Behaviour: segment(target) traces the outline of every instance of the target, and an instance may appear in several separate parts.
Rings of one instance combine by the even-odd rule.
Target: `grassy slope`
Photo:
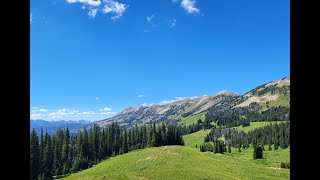
[[[194,123],[196,124],[199,118],[200,119],[201,119],[203,122],[205,118],[205,114],[208,112],[204,112],[191,116],[187,116],[189,117],[182,118],[180,122],[184,125],[188,126],[193,124]]]
[[[273,121],[269,122],[250,122],[250,126],[242,127],[243,126],[234,127],[239,131],[249,132],[251,130],[261,127],[268,125],[271,123],[273,124],[276,123],[282,123],[285,121]]]
[[[195,149],[197,144],[199,148],[199,145],[204,143],[204,139],[206,135],[211,131],[209,130],[201,130],[199,131],[191,134],[185,135],[183,136],[185,144],[185,146],[191,147]]]
[[[286,95],[281,94],[276,100],[272,101],[269,102],[268,106],[271,107],[284,106],[288,106],[290,105],[289,101],[290,103],[290,94],[286,94]],[[268,108],[266,103],[265,102],[261,102],[259,103],[262,107],[261,111],[267,110]]]
[[[93,179],[174,179],[290,179],[290,171],[287,169],[273,169],[280,166],[280,162],[289,160],[289,149],[273,151],[264,151],[264,155],[267,159],[257,160],[252,160],[252,149],[244,150],[240,153],[233,149],[231,154],[214,154],[210,152],[201,153],[198,149],[180,146],[168,146],[164,147],[157,147],[138,150],[122,155],[111,158],[99,164],[94,167],[66,177],[65,179],[84,179],[88,180]]]

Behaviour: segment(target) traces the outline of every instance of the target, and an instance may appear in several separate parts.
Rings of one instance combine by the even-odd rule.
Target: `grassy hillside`
[[[188,126],[193,124],[194,123],[195,125],[200,118],[203,122],[205,119],[205,114],[208,112],[203,112],[192,116],[190,116],[186,117],[181,119],[180,123],[183,125]]]
[[[265,102],[261,102],[259,103],[262,107],[261,111],[267,110],[270,107],[285,106],[289,106],[290,104],[290,93],[286,94],[283,94],[279,95],[279,97],[275,100],[271,101],[270,100],[268,104]]]
[[[233,149],[231,154],[214,154],[210,152],[201,153],[198,149],[182,146],[167,146],[163,147],[156,147],[133,151],[129,153],[111,158],[102,162],[94,167],[66,177],[65,179],[89,180],[94,179],[276,179],[290,179],[290,170],[286,169],[278,169],[282,161],[289,161],[289,149],[273,151],[264,151],[265,159],[259,160],[252,160],[252,149],[244,150],[240,153]]]
[[[185,146],[186,146],[190,147],[195,148],[197,144],[199,148],[200,143],[201,144],[203,144],[204,140],[204,139],[206,136],[210,131],[211,130],[201,130],[199,131],[191,134],[185,135],[183,136],[185,144]],[[250,126],[245,127],[239,126],[235,128],[239,131],[242,131],[247,132],[256,128],[262,127],[270,124],[271,123],[281,123],[284,121],[273,121],[271,122],[252,122],[251,121]]]
[[[282,123],[285,121],[273,121],[269,122],[250,122],[250,126],[242,127],[243,126],[234,127],[239,131],[249,132],[249,131],[254,129],[257,128],[265,126],[270,124],[270,123],[274,124],[275,123]]]
[[[204,139],[206,136],[210,131],[211,130],[201,130],[199,131],[191,134],[185,135],[183,137],[185,143],[185,147],[186,146],[194,148],[195,148],[197,144],[199,148],[199,145],[204,143]]]

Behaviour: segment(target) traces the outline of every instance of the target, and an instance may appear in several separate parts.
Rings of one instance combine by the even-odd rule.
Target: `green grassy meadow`
[[[204,112],[191,116],[187,116],[189,117],[182,118],[180,122],[184,125],[187,126],[192,125],[194,123],[195,125],[200,118],[203,122],[205,119],[205,114],[208,112]]]
[[[270,107],[285,106],[289,106],[290,104],[290,95],[289,93],[284,95],[282,94],[275,100],[271,101],[270,100],[268,104],[264,103],[266,102],[261,102],[259,103],[262,107],[260,111],[263,111],[268,109],[267,104]]]
[[[250,122],[250,126],[242,127],[243,126],[234,127],[239,131],[249,132],[251,130],[261,127],[265,126],[270,125],[270,123],[274,124],[276,123],[280,124],[278,123],[282,123],[286,121],[270,121],[268,122]]]
[[[126,154],[113,157],[98,164],[93,167],[71,175],[62,179],[92,180],[95,179],[276,179],[290,179],[290,170],[286,169],[279,169],[281,161],[289,161],[290,154],[289,149],[279,149],[275,151],[264,151],[264,155],[265,159],[257,160],[252,160],[252,149],[243,150],[239,153],[236,149],[232,149],[232,153],[219,154],[215,154],[211,152],[201,152],[197,149],[184,146],[166,146],[162,147],[156,147],[132,151]]]
[[[82,171],[68,176],[62,179],[90,180],[97,179],[240,179],[271,179],[275,180],[280,179],[290,179],[290,170],[280,168],[280,162],[290,162],[290,146],[286,149],[281,149],[269,151],[267,146],[265,146],[266,151],[263,151],[263,159],[253,160],[253,148],[243,149],[239,153],[237,148],[231,148],[231,153],[219,154],[215,154],[211,152],[199,152],[199,145],[203,143],[205,137],[211,130],[201,130],[197,132],[183,136],[185,142],[185,146],[172,146],[154,147],[145,149],[137,150],[105,160],[91,168]],[[236,127],[240,130],[247,131],[270,124],[270,122],[252,122],[250,127]],[[195,147],[197,143],[198,148]]]

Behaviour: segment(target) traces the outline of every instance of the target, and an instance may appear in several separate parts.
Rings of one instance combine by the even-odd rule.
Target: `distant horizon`
[[[48,1],[30,1],[30,119],[45,119],[49,121],[86,119],[91,122],[106,119],[115,115],[127,107],[132,107],[171,102],[182,98],[207,95],[211,95],[224,89],[241,95],[262,84],[285,77],[290,75],[290,0],[278,1],[274,0],[264,1],[247,0],[243,1],[207,1],[193,0],[179,1],[175,0],[159,1],[129,1],[125,0],[93,1],[63,0],[54,2]]]

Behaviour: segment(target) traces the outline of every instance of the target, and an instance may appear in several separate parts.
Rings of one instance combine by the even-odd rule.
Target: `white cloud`
[[[100,100],[100,98],[98,97],[94,98],[97,100]]]
[[[103,111],[107,112],[113,110],[110,108],[106,107],[104,108],[99,110],[99,111]]]
[[[174,19],[170,21],[170,28],[173,28],[176,24],[176,19]]]
[[[102,12],[106,14],[109,13],[115,13],[115,16],[111,17],[111,19],[115,20],[122,16],[125,11],[126,10],[128,6],[124,4],[120,3],[116,1],[110,0],[104,0],[105,4],[103,10],[102,8]]]
[[[45,109],[41,108],[43,109],[39,109],[40,112],[47,112],[49,110]]]
[[[95,17],[97,13],[97,9],[90,9],[88,13],[88,14],[90,18],[94,18]]]
[[[31,117],[42,117],[46,115],[39,113],[38,113],[36,114],[32,114]]]
[[[51,118],[62,118],[62,116],[51,116]]]
[[[102,112],[99,114],[107,115],[118,114],[115,112]]]
[[[147,106],[149,105],[145,102],[141,105],[143,106]]]
[[[209,95],[203,95],[205,97]]]
[[[199,9],[195,7],[196,0],[182,0],[180,5],[188,12],[186,13],[195,14],[200,12],[200,10]]]
[[[147,96],[141,94],[141,95],[136,96],[140,98],[145,98]]]
[[[127,9],[128,5],[121,3],[118,2],[114,0],[70,0],[66,0],[68,4],[80,3],[82,4],[81,9],[86,10],[84,9],[88,9],[88,15],[91,19],[92,18],[96,17],[97,13],[100,12],[107,14],[108,13],[114,13],[115,15],[110,18],[114,20],[115,20],[122,16],[126,9]]]
[[[183,100],[189,98],[187,97],[175,97],[177,101]]]
[[[177,100],[164,100],[159,103],[159,104],[163,105],[172,103],[176,101]]]
[[[81,112],[77,114],[84,115],[91,115],[96,114],[96,113],[92,111],[89,111],[85,112]]]
[[[99,110],[100,112],[100,114],[109,115],[116,114],[116,112],[112,112],[112,109],[107,107],[104,108]]]
[[[146,18],[148,22],[151,22],[154,17],[154,14],[150,15],[152,16],[147,16],[147,18]]]
[[[32,22],[32,13],[30,13],[30,22]]]
[[[73,115],[79,113],[79,111],[77,110],[73,110],[65,108],[61,109],[60,108],[57,112],[53,112],[49,114],[50,117],[55,116],[60,116]]]
[[[163,105],[172,103],[178,101],[186,99],[188,99],[188,97],[175,97],[175,99],[171,100],[164,100],[157,104]]]
[[[94,7],[99,6],[101,5],[101,0],[65,0],[69,3],[77,3],[75,2],[83,3],[89,6],[96,6]]]

